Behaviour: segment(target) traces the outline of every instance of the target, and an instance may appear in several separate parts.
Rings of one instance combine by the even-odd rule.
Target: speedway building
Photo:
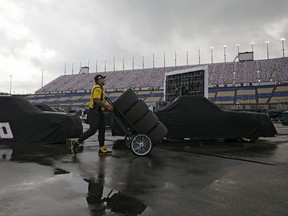
[[[83,108],[87,107],[95,75],[99,73],[106,76],[107,81],[105,87],[109,97],[112,101],[122,94],[126,89],[131,88],[137,93],[138,97],[156,110],[165,103],[165,95],[167,100],[167,90],[176,96],[190,94],[190,95],[197,94],[204,91],[201,83],[207,82],[207,93],[205,96],[216,104],[224,109],[244,109],[248,110],[265,109],[288,109],[288,57],[277,58],[263,60],[239,59],[239,61],[208,64],[152,68],[146,69],[122,70],[106,72],[89,72],[89,67],[81,67],[79,74],[62,75],[38,90],[32,95],[26,97],[31,103],[44,103],[55,107],[59,107],[69,109]],[[174,80],[167,80],[167,74],[177,74],[177,71],[187,72]],[[190,70],[195,72],[195,69],[204,68],[206,78],[201,73],[201,69],[199,73],[189,73]]]

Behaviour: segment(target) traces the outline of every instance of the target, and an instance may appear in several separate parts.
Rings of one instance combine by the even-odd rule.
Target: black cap
[[[99,79],[105,79],[106,77],[107,76],[100,75],[96,75],[94,79],[96,83]]]

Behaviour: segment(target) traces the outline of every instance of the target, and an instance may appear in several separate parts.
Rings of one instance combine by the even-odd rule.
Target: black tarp
[[[83,129],[81,119],[77,115],[58,112],[49,112],[43,111],[34,106],[28,101],[26,99],[13,96],[0,96],[0,124],[2,125],[0,128],[0,144],[16,144],[14,145],[22,144],[48,144],[61,143],[65,142],[67,138],[78,137],[82,133]],[[9,137],[10,132],[6,130],[10,128],[13,136],[13,138]]]
[[[32,104],[35,106],[39,109],[43,111],[58,112],[57,110],[49,105],[41,103],[37,104],[39,103],[35,104]]]
[[[274,136],[277,132],[268,115],[264,113],[254,113],[242,112],[224,111],[206,98],[201,96],[182,96],[177,99],[162,109],[155,112],[161,122],[167,127],[168,131],[167,138],[188,138],[208,140],[213,139],[253,138]]]

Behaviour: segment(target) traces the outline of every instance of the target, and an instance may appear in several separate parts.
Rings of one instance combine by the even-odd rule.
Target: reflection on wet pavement
[[[42,165],[46,165],[50,166],[53,165],[53,161],[57,160],[58,159],[62,156],[70,153],[70,151],[65,144],[56,144],[54,145],[36,145],[14,146],[10,146],[12,147],[5,146],[1,146],[0,153],[3,156],[1,157],[11,161],[28,162],[34,162]]]
[[[103,177],[99,176],[98,179],[93,178],[84,180],[88,182],[88,193],[86,198],[89,208],[91,215],[107,215],[104,213],[110,211],[127,215],[139,215],[145,210],[147,206],[143,202],[136,198],[127,194],[116,191],[108,188],[104,188]]]
[[[94,176],[88,179],[82,179],[88,183],[88,191],[86,196],[86,200],[88,205],[89,211],[91,216],[97,216],[106,215],[106,213],[112,212],[119,213],[127,215],[140,215],[145,210],[147,206],[143,202],[136,198],[124,192],[120,192],[105,186],[105,157],[101,157],[98,164],[97,163],[98,169],[98,173]],[[54,174],[56,175],[69,174],[69,172],[63,169],[59,168],[54,168]]]
[[[138,199],[124,192],[120,192],[111,188],[105,186],[105,161],[106,157],[99,157],[99,159],[94,166],[96,167],[93,172],[88,174],[89,178],[82,178],[87,184],[87,196],[82,198],[86,199],[90,214],[91,215],[106,215],[107,212],[112,212],[131,215],[139,215],[146,209],[146,205]],[[65,178],[70,181],[74,179],[74,174],[69,171],[65,168],[56,167],[59,165],[59,159],[64,164],[70,166],[73,164],[81,163],[80,155],[77,156],[71,155],[69,147],[65,145],[38,145],[36,146],[13,146],[12,149],[6,146],[1,146],[0,153],[2,155],[2,159],[7,161],[32,162],[42,165],[54,167],[53,172],[54,175],[61,175]],[[75,183],[79,181],[78,178],[75,178]],[[87,147],[91,149],[91,146]],[[65,174],[70,174],[65,176]]]
[[[269,139],[263,138],[252,144],[233,142],[173,141],[167,141],[155,147],[148,157],[137,157],[131,151],[127,149],[123,140],[119,141],[109,137],[107,143],[111,149],[114,144],[113,156],[99,157],[97,153],[98,147],[95,137],[85,143],[83,151],[75,156],[70,153],[69,147],[65,145],[27,146],[8,147],[0,145],[0,170],[1,174],[0,183],[0,215],[8,215],[21,216],[25,215],[36,216],[59,215],[63,216],[80,215],[86,216],[107,215],[169,215],[243,215],[243,211],[249,215],[285,215],[287,209],[285,204],[288,197],[286,193],[288,176],[287,167],[288,137],[287,128],[283,128],[278,137]]]

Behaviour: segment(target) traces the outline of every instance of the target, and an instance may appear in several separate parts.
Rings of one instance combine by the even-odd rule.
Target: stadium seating
[[[219,88],[217,94],[216,99],[215,97],[215,102],[219,104],[234,104],[235,97],[235,93],[236,89],[232,87],[221,87],[223,88]]]
[[[208,98],[217,104],[275,104],[283,102],[288,102],[287,98],[288,94],[288,85],[284,83],[288,81],[288,57],[264,60],[260,60],[239,62],[232,62],[208,64],[208,79],[209,85]],[[127,89],[130,88],[134,89],[138,97],[147,103],[152,103],[161,101],[164,97],[164,92],[163,90],[165,73],[189,68],[197,67],[200,65],[186,65],[184,66],[154,68],[129,70],[106,72],[101,72],[101,74],[107,76],[105,87],[108,93],[108,97],[113,101]],[[84,74],[62,75],[41,88],[33,95],[27,96],[28,100],[33,103],[46,103],[50,105],[61,106],[87,106],[90,95],[90,90],[93,86],[96,73]]]
[[[288,101],[288,84],[283,84],[276,86],[275,89],[273,96],[272,95],[270,102],[268,103],[287,103]]]
[[[258,97],[258,103],[261,104],[266,104],[269,100],[272,95],[273,91],[275,87],[275,86],[268,85],[266,86],[259,86],[257,89],[258,95],[257,93]]]
[[[256,87],[254,86],[252,87],[242,87],[237,89],[236,94],[236,103],[241,104],[256,104]]]

